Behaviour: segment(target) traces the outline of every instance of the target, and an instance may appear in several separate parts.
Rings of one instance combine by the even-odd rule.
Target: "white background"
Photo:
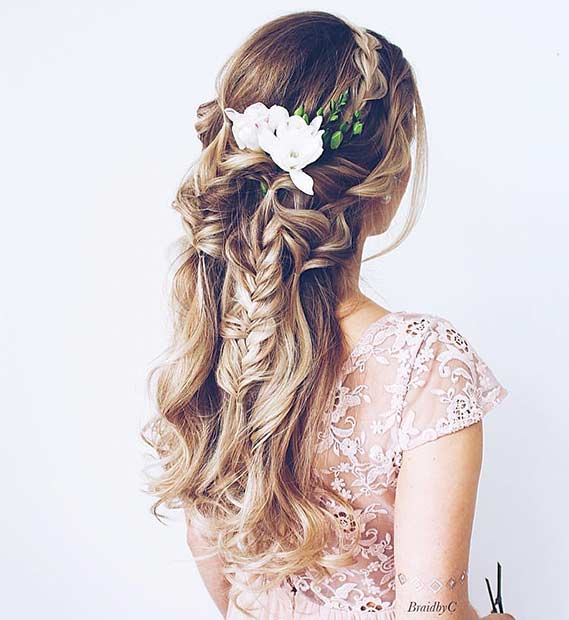
[[[5,618],[74,620],[219,619],[185,545],[181,515],[175,514],[168,528],[149,515],[150,498],[141,492],[144,447],[137,434],[151,407],[145,388],[146,373],[165,345],[167,329],[166,276],[171,255],[168,248],[181,231],[177,215],[169,206],[179,181],[200,148],[193,129],[197,104],[213,97],[214,77],[224,59],[262,22],[288,11],[315,8],[336,12],[384,34],[401,47],[417,73],[427,116],[430,152],[428,203],[418,226],[402,247],[386,258],[364,263],[365,290],[386,308],[430,312],[448,317],[476,348],[511,394],[487,419],[484,462],[472,550],[470,586],[473,603],[488,612],[484,575],[495,579],[495,560],[504,565],[504,598],[508,609],[521,619],[561,618],[567,615],[567,477],[568,403],[567,186],[568,100],[567,15],[559,2],[430,2],[288,3],[279,8],[256,2],[221,3],[96,1],[53,2],[2,2],[0,15],[2,216],[2,484],[2,614]],[[367,244],[366,255],[383,247],[379,238]]]

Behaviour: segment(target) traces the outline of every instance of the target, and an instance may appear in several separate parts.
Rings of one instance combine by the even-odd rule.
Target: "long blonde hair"
[[[335,385],[347,346],[335,312],[347,289],[347,268],[357,249],[366,214],[376,212],[411,161],[411,143],[417,144],[411,207],[399,238],[381,254],[397,246],[409,232],[423,206],[426,163],[426,139],[423,111],[413,71],[399,48],[380,35],[325,12],[313,11],[284,15],[258,28],[224,65],[216,81],[217,98],[199,105],[195,127],[204,148],[177,192],[173,207],[180,213],[184,232],[172,282],[173,336],[164,361],[152,370],[148,381],[155,379],[156,415],[145,426],[141,435],[158,455],[159,476],[149,476],[148,492],[158,497],[151,510],[160,519],[158,507],[185,508],[215,552],[224,560],[226,578],[239,590],[262,582],[261,590],[271,587],[285,576],[309,568],[322,578],[332,568],[350,564],[350,553],[329,556],[324,549],[334,522],[314,491],[321,486],[314,464],[319,429],[333,402]],[[302,104],[310,116],[348,88],[350,94],[345,114],[360,109],[365,131],[336,150],[328,149],[308,170],[314,181],[314,197],[300,192],[266,154],[238,149],[222,109],[228,106],[240,111],[257,101],[293,110]],[[332,489],[321,489],[351,515],[351,504]]]

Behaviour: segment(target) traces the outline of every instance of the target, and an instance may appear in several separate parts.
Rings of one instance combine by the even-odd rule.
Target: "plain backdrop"
[[[416,230],[396,252],[363,265],[364,291],[387,308],[434,313],[448,318],[467,337],[511,393],[485,420],[485,453],[472,548],[470,587],[473,604],[489,612],[483,577],[495,578],[496,561],[503,563],[505,607],[520,619],[567,617],[567,475],[568,403],[567,184],[568,104],[567,11],[562,2],[406,2],[226,3],[94,1],[3,2],[0,15],[1,125],[2,405],[2,616],[15,619],[84,620],[219,619],[186,546],[180,513],[165,527],[149,514],[152,499],[141,491],[145,449],[137,434],[152,410],[145,383],[147,373],[166,344],[168,325],[166,285],[172,243],[182,231],[177,214],[169,207],[178,183],[200,150],[193,126],[197,104],[214,96],[214,77],[226,57],[262,22],[292,10],[324,9],[381,32],[402,48],[417,74],[427,117],[430,161],[427,205]],[[364,256],[382,248],[384,238],[369,239]]]

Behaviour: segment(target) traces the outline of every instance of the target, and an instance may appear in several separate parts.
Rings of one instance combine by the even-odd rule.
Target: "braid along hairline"
[[[387,92],[388,86],[387,80],[380,68],[379,63],[379,54],[378,50],[383,47],[383,43],[366,29],[346,21],[352,30],[357,47],[354,57],[354,63],[362,75],[359,83],[352,98],[352,106],[356,109],[365,109],[365,102],[383,98]]]

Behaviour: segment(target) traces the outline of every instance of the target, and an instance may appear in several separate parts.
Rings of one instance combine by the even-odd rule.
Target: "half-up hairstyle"
[[[148,492],[159,497],[151,510],[159,519],[158,507],[183,508],[225,564],[225,574],[237,592],[244,588],[269,589],[287,575],[309,568],[323,578],[334,568],[351,564],[350,552],[333,556],[323,550],[336,523],[321,497],[330,497],[352,515],[350,503],[332,489],[323,489],[314,464],[318,435],[334,401],[336,381],[348,348],[335,311],[349,289],[347,269],[353,261],[367,217],[380,211],[411,161],[411,143],[416,143],[412,204],[402,234],[388,249],[396,247],[409,232],[423,205],[426,147],[423,112],[413,72],[399,48],[380,35],[325,12],[314,11],[288,14],[259,27],[224,65],[216,81],[217,98],[199,106],[195,127],[204,149],[179,188],[173,206],[180,213],[184,230],[172,284],[174,331],[165,362],[153,369],[158,414],[146,424],[142,436],[159,456],[160,476],[149,477]],[[359,109],[365,130],[335,150],[328,149],[306,170],[314,180],[314,195],[303,194],[265,152],[239,150],[223,110],[228,107],[241,111],[254,102],[281,105],[292,111],[302,104],[309,117],[348,88],[347,117]]]

